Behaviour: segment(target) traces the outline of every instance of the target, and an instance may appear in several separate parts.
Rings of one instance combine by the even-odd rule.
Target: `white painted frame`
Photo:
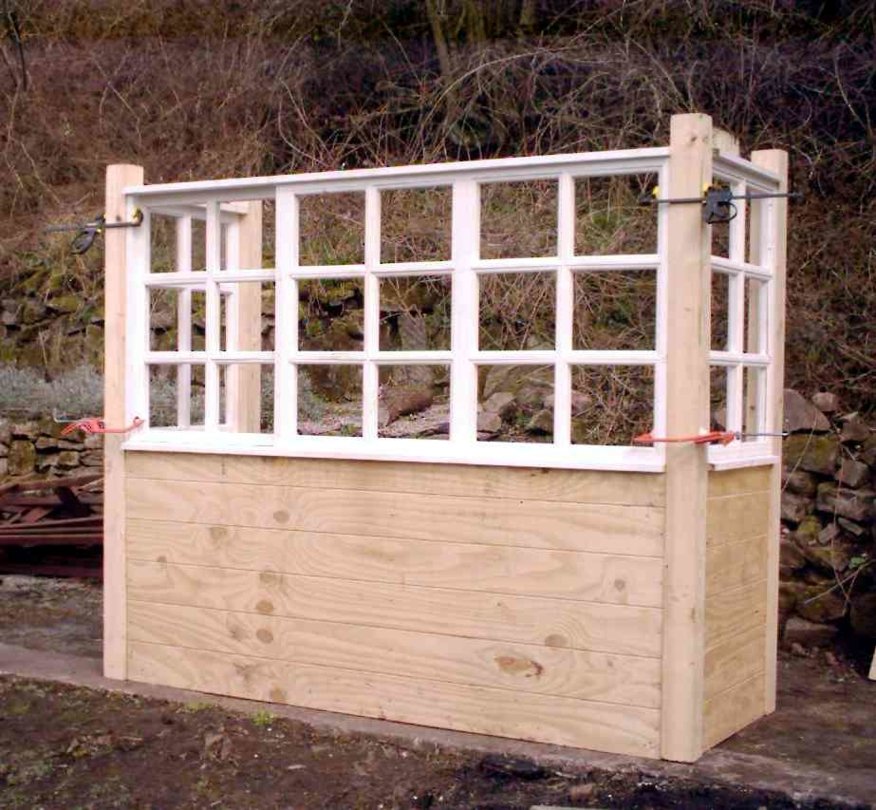
[[[656,173],[660,187],[668,188],[668,147],[552,156],[146,186],[125,189],[130,202],[145,211],[142,228],[129,230],[128,417],[148,418],[149,365],[179,365],[179,392],[186,392],[192,364],[205,364],[205,427],[191,429],[184,404],[179,404],[180,428],[145,427],[128,439],[126,449],[554,467],[658,472],[664,470],[664,447],[571,445],[571,368],[577,365],[634,365],[654,368],[653,432],[664,435],[666,416],[667,205],[657,207],[658,252],[638,255],[574,255],[574,195],[576,178]],[[572,350],[573,274],[621,270],[650,270],[656,274],[657,308],[653,351]],[[550,270],[556,277],[556,335],[554,351],[482,351],[477,347],[479,275]],[[553,365],[555,372],[553,444],[477,442],[477,367],[484,364]],[[498,260],[480,260],[480,185],[534,179],[557,181],[557,256]],[[386,438],[377,436],[377,384],[380,365],[443,364],[451,366],[449,439],[444,441]],[[380,351],[378,282],[383,276],[451,276],[451,349],[447,351]],[[380,192],[400,188],[432,188],[449,185],[453,197],[451,260],[381,264],[380,257]],[[297,330],[298,284],[301,279],[361,278],[365,289],[364,350],[353,352],[299,351]],[[353,363],[363,368],[363,428],[361,437],[302,436],[297,433],[297,365]],[[364,263],[344,266],[302,266],[299,261],[299,207],[302,196],[353,191],[366,195]],[[234,434],[219,422],[219,367],[232,362],[274,364],[274,434]],[[246,281],[272,282],[276,285],[275,352],[239,351],[219,344],[219,310],[222,293],[233,295],[234,285]],[[157,352],[149,349],[149,289],[180,288],[180,325],[186,290],[206,289],[206,351],[196,353],[181,335],[177,351]],[[226,255],[232,257],[238,210],[229,200],[275,199],[277,229],[276,268],[220,267],[222,228],[225,223]],[[207,270],[193,273],[190,261],[179,259],[174,273],[152,273],[149,251],[150,212],[178,217],[183,241],[193,219],[206,219]],[[762,249],[758,265],[745,264],[744,216],[735,228],[730,260],[713,259],[714,270],[728,273],[737,287],[748,278],[770,279],[769,249]],[[716,159],[716,174],[737,185],[764,191],[777,187],[778,178],[747,161],[723,155]],[[709,449],[709,461],[722,466],[770,462],[769,442],[749,442],[745,446]],[[712,362],[740,369],[742,364],[770,368],[769,347],[757,355],[743,354],[737,341],[726,353],[713,353]],[[768,242],[774,229],[761,228],[761,239]]]
[[[758,381],[754,401],[754,424],[746,426],[749,431],[767,434],[774,423],[773,404],[768,397],[774,373],[773,355],[784,348],[771,346],[772,323],[779,315],[776,309],[784,306],[784,301],[777,298],[774,283],[777,238],[784,225],[777,220],[778,209],[773,199],[758,200],[750,207],[746,199],[736,199],[737,215],[729,225],[729,257],[711,256],[712,273],[726,275],[728,279],[728,344],[725,350],[710,350],[709,366],[727,368],[726,399],[726,429],[737,434],[743,430],[744,380],[747,369],[763,369],[760,373],[749,377]],[[780,181],[751,162],[733,155],[719,154],[714,161],[714,179],[731,186],[735,195],[742,197],[748,193],[766,193],[779,191]],[[708,447],[708,460],[714,470],[776,462],[774,437],[763,435],[750,440],[736,441],[726,446],[715,445]],[[747,317],[754,317],[758,344],[753,352],[747,344],[745,289],[750,280],[762,284],[756,312],[749,312]],[[749,208],[752,216],[760,219],[748,234],[747,215]],[[750,235],[751,243],[747,252],[747,240]]]

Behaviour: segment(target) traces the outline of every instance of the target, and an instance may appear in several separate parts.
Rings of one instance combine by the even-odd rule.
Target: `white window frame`
[[[128,231],[127,414],[148,419],[149,366],[160,364],[176,365],[180,401],[190,390],[192,364],[205,365],[205,425],[192,429],[186,404],[178,402],[178,428],[145,426],[127,439],[125,449],[359,459],[370,459],[657,472],[664,470],[664,447],[573,445],[571,441],[571,367],[615,364],[654,368],[653,433],[664,435],[666,390],[667,205],[657,207],[657,253],[625,255],[574,255],[575,179],[653,173],[667,189],[669,148],[644,149],[230,180],[144,186],[125,190],[130,200],[144,212],[143,226]],[[657,292],[654,349],[647,351],[572,350],[573,274],[645,269],[655,272]],[[556,273],[556,339],[553,351],[483,351],[478,349],[478,277],[484,274],[540,271]],[[478,365],[552,365],[555,370],[553,443],[478,442],[476,437]],[[557,255],[548,258],[480,259],[480,185],[522,180],[557,180]],[[381,365],[438,364],[450,365],[450,434],[447,441],[379,437],[377,426],[378,369]],[[451,349],[447,351],[392,351],[379,349],[379,280],[388,276],[451,276]],[[450,187],[453,199],[451,257],[448,261],[389,263],[380,262],[380,195],[384,190]],[[298,284],[302,279],[361,278],[365,289],[364,346],[356,352],[304,351],[298,348]],[[356,265],[301,266],[298,253],[299,202],[303,196],[340,192],[365,192],[365,262]],[[337,363],[362,365],[363,427],[361,437],[307,436],[297,434],[297,365]],[[219,367],[234,362],[274,365],[274,432],[270,434],[232,433],[219,420]],[[235,284],[246,280],[275,283],[275,352],[241,351],[231,344],[220,350],[219,309],[222,294],[234,295]],[[234,261],[240,211],[226,200],[276,200],[276,268],[239,268]],[[177,351],[150,351],[149,290],[169,287],[180,289],[180,338]],[[734,225],[730,260],[713,258],[713,268],[729,274],[736,289],[748,278],[771,278],[770,227],[761,228],[761,262],[748,266],[739,255],[740,226]],[[150,225],[153,213],[177,217],[178,258],[174,273],[151,272]],[[206,290],[206,344],[204,352],[194,352],[182,333],[189,333],[190,294],[195,286]],[[768,441],[709,448],[709,462],[733,466],[766,457]],[[747,161],[736,159],[717,165],[730,182],[767,191],[774,178]],[[191,219],[206,219],[206,271],[191,270]],[[770,368],[769,346],[760,354],[712,353],[711,362],[740,368],[742,363]],[[227,267],[220,267],[224,223]],[[761,420],[767,419],[768,402],[763,404]],[[741,245],[745,244],[743,215]]]
[[[726,430],[739,434],[744,426],[743,380],[746,368],[763,368],[755,394],[750,398],[753,408],[754,424],[745,426],[748,431],[761,434],[725,445],[713,445],[708,448],[708,463],[717,470],[775,461],[773,436],[769,435],[770,426],[775,424],[775,405],[768,392],[773,390],[774,356],[777,347],[772,347],[774,314],[782,304],[776,300],[775,275],[776,246],[780,228],[775,200],[768,198],[749,202],[744,199],[736,199],[737,215],[730,223],[728,257],[711,256],[711,271],[728,277],[727,350],[709,350],[709,366],[727,368],[726,403]],[[713,175],[718,182],[729,185],[735,195],[741,197],[750,192],[768,194],[779,190],[778,179],[748,161],[727,155],[721,155],[715,159]],[[748,312],[749,323],[753,322],[758,344],[754,352],[748,350],[744,326],[746,322],[745,286],[750,279],[761,282],[758,305]],[[747,233],[747,210],[750,206],[752,218],[758,217],[757,228]],[[750,236],[750,255],[746,255],[746,244]]]

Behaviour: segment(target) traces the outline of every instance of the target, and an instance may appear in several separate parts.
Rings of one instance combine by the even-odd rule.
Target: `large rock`
[[[482,398],[485,402],[496,392],[510,392],[520,401],[528,396],[533,389],[537,394],[539,408],[550,393],[553,386],[553,371],[550,367],[536,366],[509,366],[496,365],[487,368],[484,374],[482,388]]]
[[[401,417],[418,413],[430,407],[434,400],[434,392],[430,387],[414,385],[401,385],[397,386],[387,387],[382,391],[380,407],[383,417],[381,421],[384,426],[389,424]]]
[[[796,544],[791,540],[787,538],[782,538],[780,542],[779,553],[780,576],[782,580],[786,580],[791,579],[793,574],[803,568],[806,563],[806,558]]]
[[[812,401],[816,408],[823,413],[828,414],[836,413],[839,409],[839,399],[836,394],[829,392],[818,392],[812,396]]]
[[[831,435],[807,435],[792,435],[783,442],[783,462],[786,469],[793,470],[798,469],[823,475],[833,476],[836,469],[839,450],[839,444],[837,438]]]
[[[516,409],[515,398],[513,393],[506,391],[501,391],[492,394],[483,404],[483,412],[497,415],[502,419],[508,419],[512,418]]]
[[[80,465],[80,453],[73,450],[62,450],[58,456],[57,466],[66,469],[74,469]]]
[[[873,519],[874,498],[876,494],[871,490],[851,490],[839,488],[833,483],[826,482],[819,485],[816,503],[816,508],[820,511],[833,515],[840,516],[859,523],[868,523]]]
[[[845,614],[847,605],[844,596],[837,590],[835,581],[826,579],[823,583],[814,585],[805,585],[798,591],[795,608],[797,613],[803,618],[816,623],[822,623],[836,621],[842,618]]]
[[[861,443],[866,441],[871,435],[870,429],[863,421],[857,413],[853,413],[844,419],[840,435],[840,441],[844,443]]]
[[[850,458],[846,458],[842,460],[840,468],[835,477],[843,485],[855,489],[859,488],[868,482],[870,477],[868,465]]]
[[[80,454],[80,462],[82,466],[89,467],[101,467],[103,464],[103,450],[88,450]]]
[[[39,424],[34,421],[27,421],[15,423],[11,426],[11,436],[16,439],[26,439],[35,440],[40,434]]]
[[[32,442],[27,440],[13,440],[10,446],[8,458],[8,474],[15,476],[29,475],[34,472],[37,459],[37,455],[36,450]]]
[[[876,435],[871,435],[868,439],[863,442],[859,450],[858,459],[864,463],[871,467],[876,468]]]
[[[801,432],[826,432],[830,430],[830,423],[823,413],[814,405],[793,389],[785,389],[784,394],[784,430],[792,433]]]
[[[4,419],[0,419],[0,444],[4,445],[8,445],[12,439],[12,426],[8,420]]]
[[[812,622],[797,616],[793,616],[788,619],[784,629],[783,641],[788,645],[799,644],[805,648],[829,646],[839,631],[835,626],[828,624],[821,624]]]
[[[807,562],[824,573],[830,575],[847,571],[851,561],[857,551],[857,545],[853,538],[841,532],[835,535],[829,544],[822,544],[819,540],[819,532],[806,525],[814,520],[815,526],[819,526],[818,521],[812,518],[807,518],[794,534],[794,542]]]
[[[782,520],[796,524],[801,522],[812,509],[812,501],[810,497],[795,494],[786,490],[781,497],[781,509],[780,516]]]
[[[487,411],[480,411],[477,416],[477,432],[496,433],[502,429],[502,420],[498,413]]]
[[[799,495],[810,497],[815,496],[817,489],[818,480],[815,475],[801,470],[794,470],[783,475],[783,484],[785,491]]]

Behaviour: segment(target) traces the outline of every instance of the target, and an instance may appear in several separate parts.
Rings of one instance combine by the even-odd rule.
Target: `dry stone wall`
[[[4,479],[42,475],[49,477],[65,476],[78,472],[99,471],[103,464],[103,441],[100,435],[85,436],[79,431],[68,437],[60,435],[65,425],[55,422],[51,417],[38,420],[22,421],[0,420],[0,478]]]
[[[829,392],[819,392],[809,399],[789,389],[785,393],[785,429],[790,434],[784,439],[781,514],[782,526],[780,560],[782,626],[786,643],[813,647],[828,643],[841,627],[850,625],[855,634],[876,641],[876,445],[876,432],[856,413],[843,413],[838,396]]]

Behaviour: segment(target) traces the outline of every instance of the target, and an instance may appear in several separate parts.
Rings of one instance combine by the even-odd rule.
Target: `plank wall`
[[[758,467],[709,473],[707,516],[705,679],[704,684],[704,747],[709,748],[764,714],[766,661],[766,607],[771,467]]]
[[[654,757],[659,755],[664,501],[664,477],[647,474],[129,452],[126,493],[129,678],[211,692],[475,732]],[[738,610],[737,591],[753,587],[748,570],[734,573],[733,587],[721,589],[722,611]],[[712,642],[715,652],[740,633],[721,624]],[[733,548],[747,548],[754,534],[732,539]]]

